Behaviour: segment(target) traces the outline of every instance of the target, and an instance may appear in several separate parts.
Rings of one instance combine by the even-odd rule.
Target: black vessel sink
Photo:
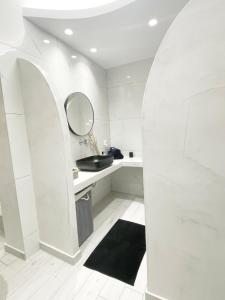
[[[92,156],[81,159],[76,161],[77,167],[82,171],[90,171],[94,172],[102,170],[110,166],[112,163],[114,159],[113,156],[105,155],[95,155],[97,156]]]

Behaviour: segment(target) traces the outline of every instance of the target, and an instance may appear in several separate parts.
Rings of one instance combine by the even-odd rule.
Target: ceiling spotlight
[[[50,40],[46,39],[45,39],[42,41],[46,44],[50,44]]]
[[[92,53],[96,53],[98,51],[97,48],[91,48],[90,51]]]
[[[72,55],[71,57],[72,59],[76,59],[78,57],[76,55]]]
[[[126,76],[127,79],[131,79],[131,76],[129,75]]]
[[[154,18],[155,19],[151,19],[148,24],[150,27],[153,27],[157,25],[158,24],[158,20]]]
[[[64,30],[64,33],[69,36],[73,35],[73,31],[69,28],[68,28]]]

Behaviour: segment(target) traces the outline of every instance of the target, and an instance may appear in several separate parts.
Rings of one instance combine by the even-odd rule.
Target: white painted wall
[[[144,128],[144,173],[147,234],[148,262],[148,292],[170,300],[219,300],[224,298],[225,290],[224,278],[225,274],[225,221],[224,217],[225,205],[225,162],[224,158],[225,144],[224,134],[225,122],[225,62],[224,58],[225,48],[224,38],[225,18],[225,0],[192,0],[178,16],[165,37],[157,54],[150,73],[146,90],[143,108]],[[150,299],[162,299],[148,295]]]
[[[147,79],[152,63],[153,59],[147,59],[119,67],[108,70],[107,73],[108,96],[109,102],[111,142],[112,146],[119,148],[125,156],[128,156],[129,152],[133,151],[135,156],[142,156],[142,139],[141,124],[142,126],[141,113],[144,92]],[[143,172],[142,168],[124,168],[119,170],[112,175],[112,190],[115,191],[137,195],[143,197]]]

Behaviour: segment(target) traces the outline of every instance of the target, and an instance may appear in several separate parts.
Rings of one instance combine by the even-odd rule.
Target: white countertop
[[[88,172],[80,171],[78,177],[79,178],[74,179],[74,194],[77,193],[88,186],[94,183],[117,170],[121,168],[122,167],[143,167],[143,162],[142,158],[137,157],[131,158],[125,157],[124,159],[118,160],[114,160],[112,165],[109,167],[101,171],[95,172]]]

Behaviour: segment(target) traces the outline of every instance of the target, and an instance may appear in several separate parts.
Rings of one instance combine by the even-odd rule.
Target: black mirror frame
[[[87,136],[92,130],[93,129],[95,116],[93,106],[90,100],[84,93],[80,92],[75,92],[73,93],[72,93],[68,95],[64,104],[64,107],[66,115],[68,126],[70,131],[77,136]],[[89,102],[90,103],[93,115],[93,122],[91,128],[87,134],[82,135],[75,132],[70,125],[69,120],[68,122],[67,111],[67,107],[70,100],[70,97],[74,95],[77,94],[84,95],[87,99]]]

